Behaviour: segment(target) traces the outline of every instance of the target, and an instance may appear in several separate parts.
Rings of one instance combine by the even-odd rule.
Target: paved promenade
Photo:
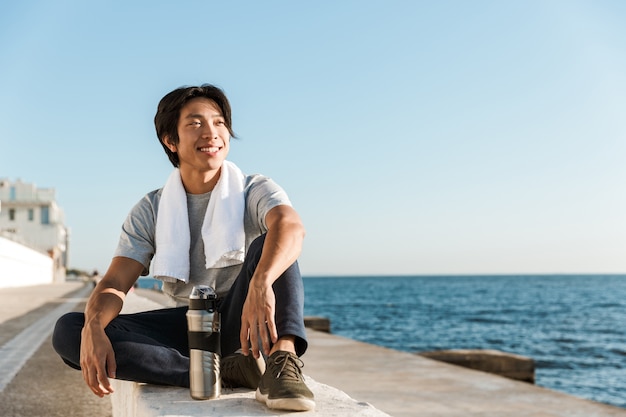
[[[51,333],[55,320],[65,311],[82,311],[91,286],[86,286],[81,283],[66,283],[40,286],[0,289],[0,382],[0,417],[112,417],[110,400],[97,398],[83,383],[80,372],[67,367],[55,353],[51,345]],[[12,360],[6,360],[10,355]]]
[[[407,353],[399,352],[324,333],[309,330],[310,348],[306,355],[304,372],[315,380],[343,391],[356,400],[366,402],[392,416],[451,416],[562,417],[626,416],[626,409],[600,404],[541,388],[533,385],[446,364]],[[107,417],[112,415],[110,399],[100,399],[92,394],[83,383],[80,373],[65,366],[50,347],[50,331],[55,320],[63,311],[82,310],[91,287],[76,283],[66,283],[46,286],[0,289],[0,417],[71,416]],[[147,296],[158,302],[160,294],[148,290],[135,292],[134,297]],[[12,360],[1,360],[12,354]]]

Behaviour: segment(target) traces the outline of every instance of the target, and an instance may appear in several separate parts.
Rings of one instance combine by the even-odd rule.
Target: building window
[[[34,219],[34,209],[30,208],[29,210],[28,208],[28,221],[33,221]]]
[[[49,216],[49,206],[41,206],[41,224],[49,224],[50,221]]]
[[[15,213],[16,213],[15,209],[11,208],[8,212],[10,222],[11,221],[15,221]]]
[[[15,201],[16,199],[16,188],[15,186],[11,186],[9,192],[10,192],[10,196],[9,197],[10,201]]]

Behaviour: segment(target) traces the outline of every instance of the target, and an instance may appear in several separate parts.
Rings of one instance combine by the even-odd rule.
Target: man
[[[96,395],[102,397],[113,392],[109,378],[189,387],[189,366],[186,315],[189,294],[194,285],[206,284],[216,289],[222,319],[221,344],[223,381],[226,386],[256,388],[256,398],[271,408],[290,410],[312,410],[315,406],[313,395],[303,382],[300,357],[306,350],[307,344],[303,320],[303,285],[296,260],[300,253],[305,232],[301,221],[284,191],[269,178],[259,175],[244,176],[234,164],[226,160],[233,134],[230,104],[221,89],[206,84],[198,87],[183,87],[170,92],[160,101],[155,118],[157,137],[175,168],[164,187],[149,193],[135,205],[125,221],[117,249],[107,271],[89,299],[84,313],[70,313],[60,318],[53,333],[53,346],[67,364],[82,371],[85,382]],[[139,276],[147,274],[151,263],[154,275],[164,281],[163,291],[170,296],[175,307],[128,315],[120,315],[124,298]]]

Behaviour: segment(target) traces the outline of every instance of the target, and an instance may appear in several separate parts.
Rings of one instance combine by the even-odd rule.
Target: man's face
[[[228,155],[229,149],[230,134],[219,108],[213,101],[205,98],[194,98],[185,104],[181,110],[178,125],[179,142],[177,145],[167,144],[170,149],[178,153],[179,161],[180,170],[193,170],[204,172],[218,170]]]

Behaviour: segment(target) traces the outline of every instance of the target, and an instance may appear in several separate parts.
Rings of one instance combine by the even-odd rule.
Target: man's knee
[[[52,337],[52,344],[55,351],[67,362],[68,360],[78,365],[80,346],[80,335],[84,322],[84,313],[71,312],[62,316],[57,320]]]
[[[263,233],[252,241],[248,249],[248,253],[252,255],[254,257],[255,255],[260,257],[263,247],[266,235],[266,233]]]

